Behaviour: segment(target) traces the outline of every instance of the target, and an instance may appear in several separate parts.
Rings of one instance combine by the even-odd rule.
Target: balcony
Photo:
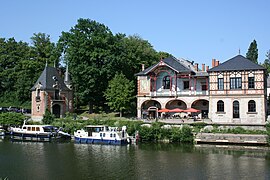
[[[162,91],[154,91],[149,93],[150,96],[153,97],[162,97],[160,96],[164,97],[165,95],[165,97],[178,96],[205,96],[209,95],[209,91],[208,90],[204,91],[193,91],[189,90],[177,91],[164,90]]]

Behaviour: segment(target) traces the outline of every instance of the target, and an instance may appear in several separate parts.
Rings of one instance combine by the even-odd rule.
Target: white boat
[[[71,138],[70,134],[64,132],[59,128],[55,126],[47,125],[25,125],[25,124],[21,127],[11,127],[10,131],[11,137],[14,140],[21,140],[40,141],[50,141],[56,139],[69,139]]]
[[[124,126],[120,129],[116,127],[111,127],[103,125],[88,125],[83,129],[75,131],[74,134],[75,142],[80,143],[99,144],[107,144],[120,145],[124,145],[130,143],[130,140],[127,132],[126,131],[126,126]]]
[[[0,136],[4,136],[5,135],[5,131],[1,125],[0,127]]]

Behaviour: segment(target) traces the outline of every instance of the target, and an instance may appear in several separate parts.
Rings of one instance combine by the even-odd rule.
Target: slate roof
[[[230,71],[253,70],[265,70],[265,68],[253,62],[246,58],[241,55],[238,55],[228,60],[223,63],[222,63],[218,66],[212,68],[208,70],[208,72],[221,71]]]
[[[186,73],[195,72],[193,71],[189,68],[185,66],[177,59],[173,57],[169,57],[162,60],[162,61],[167,65],[173,69],[177,72],[188,72]],[[140,72],[134,75],[138,76],[141,76],[146,75],[152,70],[158,66],[160,62],[158,62],[158,63],[149,67],[143,71]]]
[[[57,79],[58,83],[59,89],[66,91],[70,91],[70,89],[65,85],[64,81],[60,76],[56,68],[52,67],[46,66],[42,73],[38,79],[35,84],[31,89],[31,91],[34,91],[36,86],[40,83],[42,85],[40,89],[43,90],[54,90],[56,89],[52,86],[55,84],[54,76]]]

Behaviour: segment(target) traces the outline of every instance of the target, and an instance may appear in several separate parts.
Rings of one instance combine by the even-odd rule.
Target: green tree
[[[134,100],[134,96],[133,95],[134,89],[133,82],[128,80],[123,74],[116,74],[114,78],[109,82],[109,85],[105,93],[105,97],[107,101],[107,103],[112,110],[119,111],[120,113],[120,117],[122,117],[122,113],[124,109],[125,110],[129,109],[131,101]]]
[[[249,45],[248,52],[246,54],[246,58],[252,61],[253,61],[253,62],[258,64],[258,52],[256,39],[255,41],[254,39],[252,43],[251,41],[250,47]]]
[[[89,113],[92,113],[93,109],[93,105],[99,105],[105,102],[103,95],[104,89],[106,89],[108,81],[107,76],[108,68],[107,64],[111,59],[111,52],[110,50],[113,46],[114,41],[112,32],[104,25],[92,20],[86,19],[79,19],[77,24],[68,32],[63,32],[61,38],[60,36],[59,45],[65,54],[65,59],[68,63],[72,79],[73,86],[75,91],[75,96],[78,101],[77,104],[89,104]]]
[[[270,71],[270,49],[266,54],[266,59],[265,59],[263,64],[261,65],[267,69],[267,72],[269,75]]]

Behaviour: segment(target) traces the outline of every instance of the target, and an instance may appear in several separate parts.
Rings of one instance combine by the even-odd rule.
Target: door
[[[53,105],[52,111],[54,115],[56,118],[60,118],[60,116],[61,108],[59,104],[54,104],[56,105]]]

